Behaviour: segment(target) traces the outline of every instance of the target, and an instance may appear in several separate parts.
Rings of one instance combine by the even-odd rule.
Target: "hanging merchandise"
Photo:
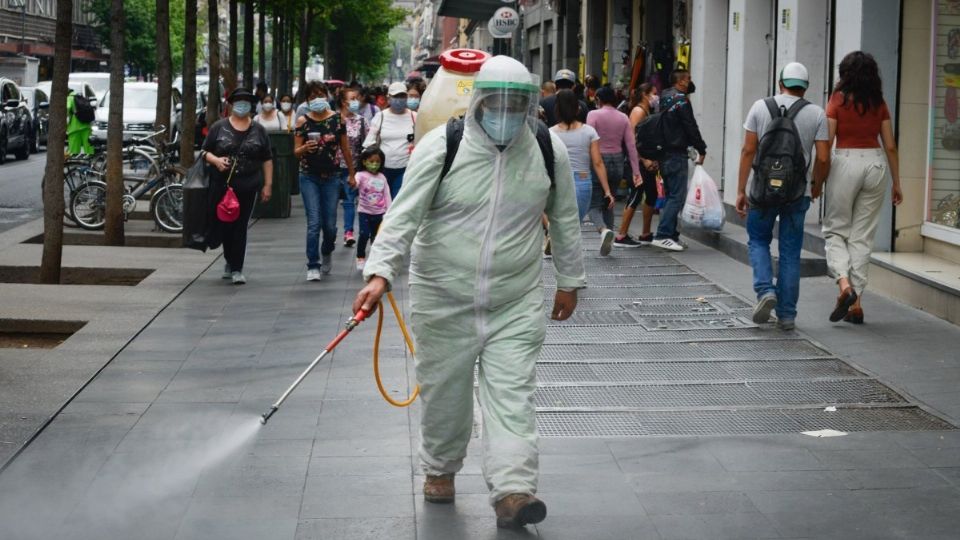
[[[606,85],[609,81],[608,65],[609,61],[609,49],[604,49],[602,56],[601,79],[601,85]]]
[[[929,182],[927,189],[928,222],[945,227],[960,228],[960,177],[956,174],[960,166],[960,0],[938,0],[932,3],[935,7],[933,35],[942,37],[934,42],[933,59],[934,69],[930,76],[935,102],[930,119],[930,131]]]
[[[629,87],[630,92],[634,91],[641,83],[645,65],[646,53],[645,43],[637,46],[632,66]]]
[[[691,44],[689,40],[685,39],[678,42],[676,58],[676,68],[679,69],[690,70],[690,64]]]

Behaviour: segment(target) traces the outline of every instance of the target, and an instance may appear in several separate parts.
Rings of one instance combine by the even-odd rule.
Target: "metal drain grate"
[[[555,344],[581,344],[663,342],[738,340],[758,340],[767,338],[769,333],[753,328],[713,329],[698,329],[673,331],[669,330],[651,332],[644,330],[639,326],[599,327],[583,327],[551,326],[547,328],[546,343]],[[796,339],[796,333],[779,333],[784,339],[791,338]]]
[[[606,298],[582,298],[578,298],[577,310],[608,311],[629,311],[637,317],[641,317],[645,315],[684,314],[683,312],[652,313],[638,312],[634,307],[633,302],[624,302],[618,299]],[[705,299],[713,303],[716,295],[706,296]],[[579,295],[584,296],[588,294],[589,289],[581,290]],[[552,306],[552,296],[548,296],[547,306]],[[687,299],[675,299],[678,303],[682,302],[693,301]],[[700,306],[707,306],[708,304],[697,303]],[[548,290],[547,292],[552,295],[554,291]],[[723,297],[716,297],[720,301]],[[689,314],[692,316],[696,314]]]
[[[543,386],[538,388],[534,397],[536,406],[541,408],[582,409],[586,410],[636,408],[712,407],[854,404],[904,403],[899,395],[873,379],[848,379],[842,380],[761,381],[757,382],[670,384],[665,383],[634,385],[574,386]]]
[[[630,267],[632,268],[613,267],[606,268],[598,267],[587,267],[586,272],[588,276],[596,276],[600,275],[624,277],[624,278],[655,277],[682,275],[699,275],[687,267],[678,265],[671,265],[668,266]],[[555,270],[549,266],[544,266],[544,276],[555,277]]]
[[[841,410],[831,413],[816,411],[744,410],[668,411],[658,412],[537,412],[538,433],[544,437],[631,437],[680,435],[684,436],[707,435],[793,433],[810,430],[831,429],[842,431],[877,431],[886,430],[909,431],[944,430],[955,429],[945,422],[915,407]],[[823,418],[807,416],[823,413]]]
[[[549,318],[550,313],[547,313],[548,321],[548,326],[590,326],[613,325],[637,325],[637,320],[629,311],[604,311],[576,310],[570,318],[565,321],[554,321]]]
[[[699,342],[630,343],[623,344],[609,343],[549,344],[543,346],[540,359],[544,361],[598,361],[621,360],[670,360],[674,361],[691,360],[751,360],[775,362],[781,360],[820,358],[831,357],[828,353],[805,340],[756,340],[748,342],[739,341]]]
[[[614,287],[619,288],[625,288],[651,286],[665,286],[676,285],[681,286],[710,283],[707,279],[697,274],[678,274],[663,276],[627,276],[587,274],[587,288],[601,287],[608,288]],[[556,281],[554,276],[543,275],[543,284],[548,287],[556,287]]]
[[[541,362],[537,365],[538,382],[544,384],[582,383],[587,384],[656,382],[661,381],[690,381],[782,379],[860,377],[865,376],[840,360],[832,359],[815,360],[758,361],[748,362],[737,361],[729,362],[599,362],[595,363]]]
[[[657,286],[624,288],[618,287],[598,287],[583,289],[579,294],[584,298],[595,298],[618,299],[622,301],[629,301],[639,299],[652,299],[681,298],[694,299],[700,297],[726,295],[730,294],[717,286],[710,284],[691,284],[689,285]],[[552,297],[554,293],[553,288],[546,288],[547,297]]]
[[[714,317],[694,318],[673,318],[641,319],[639,322],[642,327],[650,331],[660,331],[669,330],[676,331],[699,330],[710,330],[744,328],[756,328],[757,325],[741,317]]]

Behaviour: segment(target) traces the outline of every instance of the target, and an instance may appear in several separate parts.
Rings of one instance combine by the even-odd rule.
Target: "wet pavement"
[[[418,405],[399,410],[380,399],[370,371],[374,324],[365,323],[310,375],[266,427],[255,421],[343,325],[360,282],[349,251],[338,246],[333,274],[318,283],[305,283],[302,261],[303,218],[296,211],[292,220],[260,221],[252,228],[245,287],[230,286],[216,263],[171,304],[99,374],[0,475],[0,539],[105,538],[207,539],[408,538],[954,538],[960,524],[960,431],[955,430],[960,400],[934,387],[917,386],[902,365],[908,361],[933,379],[960,382],[960,329],[894,302],[872,298],[878,312],[860,335],[816,325],[803,303],[796,333],[753,324],[742,284],[750,269],[697,245],[676,256],[650,249],[616,250],[610,258],[599,258],[595,234],[585,231],[589,286],[572,320],[551,324],[538,371],[540,387],[536,395],[542,452],[540,494],[549,507],[547,521],[521,532],[497,531],[480,472],[478,440],[472,441],[454,506],[424,505],[416,459]],[[412,361],[403,354],[400,335],[388,314],[382,370],[387,391],[400,398],[413,390]],[[899,348],[912,342],[902,333],[920,328],[937,337],[915,359],[903,357]],[[824,279],[805,280],[800,293],[827,302],[832,292]],[[827,429],[843,432],[844,436],[819,438],[800,433]],[[400,303],[407,301],[404,285],[394,290]],[[546,263],[545,287],[552,288],[552,273]]]

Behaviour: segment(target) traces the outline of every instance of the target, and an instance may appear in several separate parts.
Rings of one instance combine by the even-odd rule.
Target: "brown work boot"
[[[454,474],[446,474],[437,476],[427,475],[423,486],[424,498],[425,502],[445,504],[453,503],[455,499],[455,493]]]
[[[495,511],[497,518],[497,527],[502,528],[519,528],[529,524],[539,523],[545,519],[547,511],[545,504],[532,495],[515,493],[508,495],[496,502]]]

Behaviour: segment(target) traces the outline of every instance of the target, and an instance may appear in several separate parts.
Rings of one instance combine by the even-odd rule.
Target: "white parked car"
[[[82,95],[88,99],[93,107],[97,107],[100,101],[95,89],[88,83],[78,80],[70,80],[68,83],[68,88],[72,89],[77,95]],[[48,97],[52,95],[52,81],[44,81],[37,84],[36,88],[40,89]]]
[[[106,93],[109,89],[110,74],[102,72],[77,72],[69,74],[69,82],[87,83],[94,91],[99,101],[102,101]]]
[[[154,131],[154,121],[156,113],[158,87],[157,83],[149,82],[129,82],[124,84],[123,137],[124,141],[129,141],[137,137],[142,137]],[[101,104],[97,109],[91,137],[94,141],[105,142],[107,137],[110,95],[109,91],[105,95]],[[171,106],[169,118],[165,119],[163,124],[173,128],[174,140],[179,140],[180,123],[179,118],[180,92],[174,88],[171,97]]]

